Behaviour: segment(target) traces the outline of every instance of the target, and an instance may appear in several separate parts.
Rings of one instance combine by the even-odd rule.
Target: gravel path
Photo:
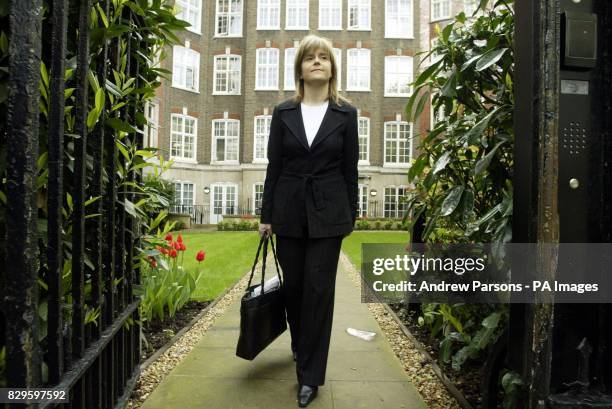
[[[367,303],[368,307],[382,329],[396,355],[400,360],[409,378],[421,395],[430,409],[460,409],[460,407],[435,374],[425,358],[405,335],[396,321],[392,318],[381,304],[375,303]],[[228,306],[241,297],[248,282],[249,275],[247,273],[239,282],[190,329],[182,337],[154,362],[143,370],[126,408],[131,409],[140,408],[149,395],[165,377],[193,348],[218,317],[223,315]],[[351,278],[356,286],[360,287],[360,277],[358,272],[342,251],[340,258],[340,262]]]

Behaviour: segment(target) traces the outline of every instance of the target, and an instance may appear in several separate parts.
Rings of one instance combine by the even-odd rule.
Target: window
[[[413,5],[412,0],[386,0],[385,23],[385,37],[390,38],[413,38]]]
[[[280,29],[280,0],[258,0],[257,23],[257,30],[265,30]]]
[[[173,72],[172,87],[181,88],[186,90],[198,92],[199,69],[200,61],[200,55],[198,52],[182,46],[173,46]]]
[[[259,116],[256,116],[254,120],[254,162],[267,162],[267,150],[268,138],[270,130],[271,119],[271,115],[263,115]]]
[[[464,0],[463,3],[464,8],[464,12],[467,17],[471,17],[476,11],[478,6],[478,1],[476,0]]]
[[[158,148],[158,138],[159,116],[159,107],[158,102],[151,100],[145,103],[145,116],[147,120],[147,124],[144,128],[144,138],[143,145],[146,147],[151,147]]]
[[[409,164],[411,156],[412,132],[412,127],[410,123],[403,121],[392,121],[384,123],[384,159],[385,165],[406,166]]]
[[[413,58],[410,56],[385,56],[385,87],[384,96],[409,96],[412,90],[410,84],[413,80]]]
[[[194,192],[195,190],[193,182],[183,181],[174,181],[175,192],[174,201],[171,211],[175,213],[192,214],[193,212],[193,207],[195,204],[195,199]]]
[[[219,55],[214,57],[214,71],[213,75],[214,79],[214,83],[213,94],[222,94],[239,95],[241,91],[241,56],[228,54],[224,55]]]
[[[279,51],[275,48],[258,48],[256,55],[256,90],[278,90],[278,79]]]
[[[370,30],[371,28],[370,18],[371,14],[371,0],[348,0],[348,30]]]
[[[252,214],[255,215],[259,215],[261,214],[261,210],[263,195],[264,187],[264,183],[260,182],[253,184],[253,201]]]
[[[294,67],[296,51],[296,48],[285,48],[285,56],[284,65],[285,63],[284,72],[284,89],[287,90],[291,90],[291,91],[295,90],[294,71]]]
[[[342,0],[319,0],[319,30],[342,30]]]
[[[230,119],[225,119],[221,120],[213,120],[213,125],[212,156],[212,162],[217,162],[238,163],[239,145],[239,132],[240,124],[238,120]]]
[[[360,184],[359,186],[358,184],[359,196],[359,205],[358,216],[361,217],[365,217],[367,216],[368,204],[368,189],[366,185],[364,185]]]
[[[385,186],[384,207],[384,218],[399,218],[403,217],[407,210],[407,204],[401,199],[406,195],[407,191],[407,186]]]
[[[450,18],[450,0],[431,0],[431,21],[446,19]]]
[[[359,117],[358,119],[359,157],[359,164],[369,164],[369,147],[370,125],[370,119],[367,117]]]
[[[197,119],[186,115],[172,114],[171,117],[171,129],[170,154],[171,158],[175,158],[181,160],[195,161],[197,129]]]
[[[176,5],[179,10],[179,12],[176,17],[179,19],[189,22],[192,25],[186,29],[195,33],[200,34],[201,32],[201,0],[176,0]]]
[[[349,49],[347,52],[347,90],[354,91],[370,91],[370,49]]]
[[[290,30],[307,30],[309,23],[309,0],[287,0],[286,5],[286,20],[285,29]]]
[[[342,50],[338,48],[333,48],[334,56],[336,61],[337,71],[337,89],[340,90],[342,89],[341,85],[342,61]]]
[[[434,129],[437,123],[445,118],[445,109],[444,105],[442,105],[437,109],[439,110],[435,110],[434,105],[434,97],[432,94],[430,109],[430,129]]]
[[[238,37],[242,36],[242,0],[217,0],[216,7],[215,30],[215,36]]]

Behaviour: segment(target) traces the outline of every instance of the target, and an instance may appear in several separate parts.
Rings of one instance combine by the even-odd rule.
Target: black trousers
[[[284,277],[284,289],[287,318],[290,328],[292,349],[297,351],[298,358],[296,368],[298,383],[314,386],[324,384],[331,333],[333,316],[336,273],[343,236],[324,238],[309,238],[305,227],[303,238],[277,236],[277,253]]]

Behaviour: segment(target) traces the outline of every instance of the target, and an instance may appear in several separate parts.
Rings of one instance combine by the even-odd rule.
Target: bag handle
[[[261,238],[257,251],[255,259],[251,272],[247,288],[251,287],[251,283],[254,276],[254,272],[258,261],[262,246],[263,244],[262,267],[261,287],[263,295],[263,292],[265,276],[265,271],[267,255],[268,239],[271,245],[276,267],[277,273],[281,287],[283,284],[279,269],[278,261],[272,237],[268,237],[265,233]]]

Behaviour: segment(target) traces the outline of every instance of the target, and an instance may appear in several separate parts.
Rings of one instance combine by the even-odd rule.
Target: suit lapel
[[[309,147],[301,111],[301,104],[295,103],[292,109],[287,109],[282,118],[283,121],[305,149],[311,151],[331,134],[336,129],[343,124],[345,117],[342,112],[342,108],[338,107],[334,102],[330,100],[321,124],[310,147]]]
[[[324,140],[336,129],[341,125],[342,125],[344,116],[343,114],[337,111],[332,109],[331,105],[331,101],[328,106],[325,114],[321,124],[315,137],[309,149],[312,150],[319,144]]]
[[[310,150],[307,139],[301,113],[300,105],[298,103],[296,109],[289,109],[283,117],[283,121],[291,131],[293,135],[297,138],[300,143],[306,150]]]

